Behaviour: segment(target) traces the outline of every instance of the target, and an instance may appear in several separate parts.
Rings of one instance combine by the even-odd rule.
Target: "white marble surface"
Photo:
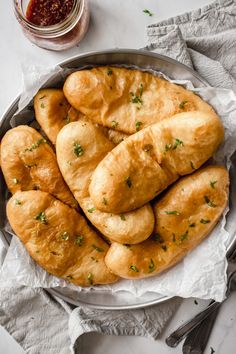
[[[34,63],[49,66],[57,63],[76,54],[96,50],[111,48],[139,48],[145,46],[145,26],[150,23],[158,21],[199,7],[210,3],[210,0],[126,0],[90,0],[91,8],[91,23],[89,31],[83,42],[77,47],[62,53],[55,53],[43,50],[34,46],[24,38],[14,17],[10,1],[2,0],[0,4],[0,80],[2,88],[0,98],[0,116],[4,112],[12,100],[22,90],[21,63],[28,65]],[[118,354],[122,353],[129,354],[154,354],[181,353],[181,345],[174,349],[168,348],[163,340],[169,333],[185,320],[205,306],[206,302],[200,301],[196,306],[193,299],[184,300],[182,305],[158,341],[147,338],[104,336],[96,334],[85,335],[82,340],[80,354]],[[236,295],[232,295],[223,306],[218,317],[207,347],[205,353],[210,354],[212,346],[217,354],[234,354],[236,342]],[[25,353],[8,333],[0,327],[0,354],[20,354]],[[155,14],[150,18],[141,11],[146,8]],[[49,353],[37,353],[41,354],[51,354]]]

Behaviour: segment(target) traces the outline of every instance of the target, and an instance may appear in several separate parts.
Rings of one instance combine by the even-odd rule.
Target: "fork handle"
[[[188,354],[192,353],[197,354],[203,354],[205,349],[212,330],[214,324],[219,311],[220,306],[218,306],[212,313],[188,334],[182,348],[183,354]]]
[[[199,324],[209,315],[221,305],[221,303],[217,302],[211,302],[209,306],[203,311],[199,313],[193,318],[186,322],[182,325],[175,331],[169,335],[166,339],[166,344],[171,347],[176,347],[180,341],[190,333]]]

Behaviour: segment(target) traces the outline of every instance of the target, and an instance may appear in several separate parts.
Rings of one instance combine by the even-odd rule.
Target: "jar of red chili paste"
[[[81,41],[87,31],[89,22],[89,15],[88,0],[14,0],[14,4],[15,14],[19,22],[24,33],[29,40],[38,46],[46,49],[60,51],[73,47]]]

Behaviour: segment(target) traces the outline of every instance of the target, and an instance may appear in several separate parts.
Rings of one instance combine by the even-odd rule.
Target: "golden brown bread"
[[[94,207],[90,197],[88,189],[91,179],[92,174],[98,164],[114,146],[103,133],[101,128],[88,121],[80,121],[71,123],[65,126],[58,134],[56,147],[57,153],[57,158],[60,169],[64,178],[87,217],[105,236],[114,241],[125,243],[137,243],[142,241],[149,237],[152,232],[154,225],[154,216],[151,206],[148,204],[134,211],[120,215],[108,213],[104,213]],[[103,203],[106,203],[106,199],[103,199]]]
[[[106,256],[105,261],[110,270],[121,277],[131,279],[148,277],[160,273],[178,262],[190,251],[194,249],[210,232],[215,226],[226,206],[228,197],[229,176],[225,168],[218,166],[209,166],[186,177],[184,177],[173,185],[160,200],[155,203],[154,208],[156,223],[153,236],[149,239],[137,245],[123,245],[116,243],[112,244]]]
[[[104,131],[110,141],[116,145],[120,143],[125,140],[125,139],[129,137],[129,135],[119,131],[117,131],[113,129],[104,128]]]
[[[223,139],[224,131],[221,121],[215,114],[210,114],[196,111],[180,113],[144,129],[128,138],[113,149],[99,164],[94,172],[89,189],[91,198],[96,208],[102,211],[119,214],[125,212],[138,208],[151,200],[181,176],[191,173],[211,157]],[[108,203],[103,203],[104,197]]]
[[[197,110],[209,113],[214,113],[212,107],[192,92],[187,90],[180,86],[171,83],[163,79],[146,72],[122,68],[97,67],[90,70],[83,70],[75,72],[69,75],[65,82],[63,90],[66,97],[70,104],[85,115],[94,122],[126,133],[131,134],[149,125],[160,121],[177,113],[185,111],[193,111]]]
[[[65,97],[62,89],[56,89],[51,88],[39,90],[34,98],[34,102],[35,116],[38,122],[46,134],[50,141],[54,144],[56,144],[56,139],[59,132],[66,124],[76,121],[81,120],[89,120],[82,113],[74,109],[68,102]],[[113,129],[103,128],[105,134],[106,134],[110,141],[117,145],[122,141],[130,135],[126,134],[115,130],[115,126],[113,126]]]
[[[26,125],[22,125],[8,131],[3,138],[1,144],[1,165],[5,180],[9,190],[13,194],[18,191],[22,190],[23,191],[38,189],[50,193],[65,203],[73,207],[78,206],[73,196],[64,181],[58,167],[55,154],[52,149],[43,137],[34,129]]]
[[[38,122],[52,143],[55,144],[57,135],[63,126],[73,121],[77,121],[82,115],[82,114],[74,109],[67,101],[61,89],[54,89],[51,88],[47,89],[40,89],[34,98],[34,102],[35,116]]]
[[[26,192],[17,192],[9,201],[7,205],[7,213],[8,219],[14,231],[22,241],[32,258],[40,265],[51,274],[65,279],[77,285],[86,286],[94,284],[104,284],[116,282],[117,277],[108,270],[104,262],[104,258],[109,247],[87,224],[84,218],[73,209],[67,206],[47,193],[39,191],[28,191]]]

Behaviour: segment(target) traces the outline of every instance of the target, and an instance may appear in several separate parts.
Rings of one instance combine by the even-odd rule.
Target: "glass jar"
[[[15,13],[17,19],[20,24],[24,34],[30,41],[40,47],[51,50],[60,51],[68,49],[78,44],[82,39],[87,31],[89,23],[89,11],[88,0],[74,0],[71,11],[67,17],[62,21],[56,24],[48,26],[36,25],[28,21],[26,14],[27,8],[31,0],[13,0]]]

